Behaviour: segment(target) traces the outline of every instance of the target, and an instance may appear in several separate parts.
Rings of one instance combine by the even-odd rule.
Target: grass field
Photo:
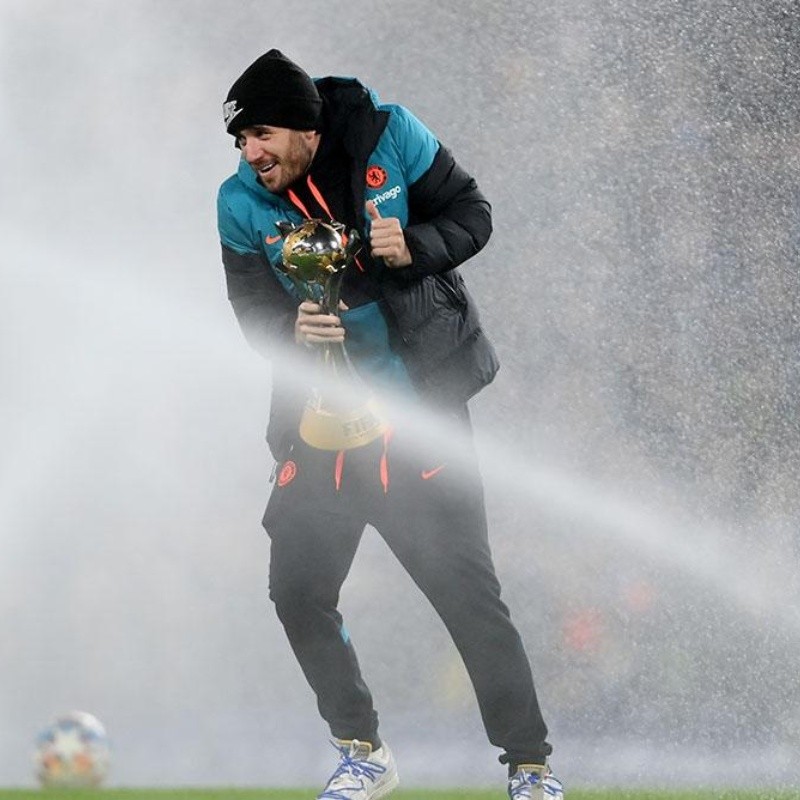
[[[317,795],[313,790],[281,789],[249,790],[220,788],[216,789],[178,789],[174,790],[154,789],[54,790],[0,790],[0,800],[108,800],[312,800]],[[568,790],[567,800],[800,800],[800,790],[778,791],[765,790],[743,791],[717,790],[712,789],[671,792],[644,790],[576,790]],[[436,790],[414,789],[399,790],[391,794],[391,800],[503,800],[505,796],[503,789],[493,790]]]

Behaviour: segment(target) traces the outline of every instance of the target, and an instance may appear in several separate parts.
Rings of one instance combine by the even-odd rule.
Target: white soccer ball
[[[99,786],[107,775],[110,753],[108,738],[104,727],[97,718],[86,712],[75,711],[57,718],[38,735],[34,759],[37,778],[44,787],[72,788]]]

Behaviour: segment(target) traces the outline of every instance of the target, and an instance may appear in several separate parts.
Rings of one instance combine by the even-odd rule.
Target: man
[[[234,83],[224,104],[225,125],[242,154],[237,173],[222,184],[218,200],[219,226],[229,297],[245,336],[256,349],[275,360],[268,441],[277,463],[277,477],[263,521],[271,540],[270,597],[340,752],[340,761],[319,800],[369,800],[387,795],[399,783],[393,755],[378,733],[377,715],[337,606],[340,592],[366,523],[374,526],[439,613],[466,663],[490,742],[505,750],[499,760],[509,765],[508,793],[514,800],[563,796],[560,783],[550,773],[546,760],[550,752],[526,654],[500,595],[489,548],[481,482],[474,457],[448,464],[447,453],[434,443],[420,448],[406,422],[401,421],[385,435],[356,449],[330,452],[309,446],[297,436],[303,401],[296,382],[316,344],[345,341],[361,378],[393,399],[413,399],[437,408],[469,435],[468,399],[493,379],[498,364],[456,267],[481,250],[491,234],[490,207],[473,181],[424,125],[402,106],[384,105],[357,80],[331,77],[314,80],[276,49],[258,58]],[[275,223],[333,219],[358,233],[367,246],[344,274],[340,314],[321,313],[319,305],[299,297],[280,268],[282,241]],[[291,365],[281,372],[288,347]]]

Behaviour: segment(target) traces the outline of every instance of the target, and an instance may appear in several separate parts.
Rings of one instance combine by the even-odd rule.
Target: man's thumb
[[[367,214],[371,220],[376,220],[382,218],[375,204],[371,199],[365,203]]]

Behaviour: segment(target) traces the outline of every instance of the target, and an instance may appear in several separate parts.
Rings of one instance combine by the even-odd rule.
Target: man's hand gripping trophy
[[[295,325],[295,337],[299,342],[318,347],[319,365],[314,388],[306,404],[299,430],[301,438],[312,447],[324,450],[345,450],[362,446],[383,435],[386,425],[379,415],[373,398],[363,401],[366,394],[349,357],[344,342],[345,334],[337,313],[347,308],[340,301],[341,284],[346,268],[352,264],[361,248],[361,241],[356,230],[345,234],[345,226],[337,222],[311,219],[299,224],[282,222],[277,225],[284,238],[281,269],[290,278],[302,299]]]

